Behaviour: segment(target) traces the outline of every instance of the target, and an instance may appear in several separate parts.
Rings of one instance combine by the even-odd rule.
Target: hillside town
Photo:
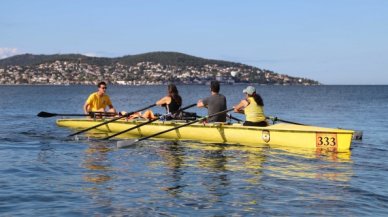
[[[0,84],[4,85],[39,84],[65,85],[74,84],[94,84],[99,81],[104,80],[111,84],[128,85],[159,85],[173,82],[177,84],[205,84],[215,79],[221,82],[230,84],[239,83],[254,83],[266,85],[318,85],[319,83],[310,79],[291,77],[286,75],[278,74],[268,70],[264,70],[254,67],[248,67],[245,65],[229,67],[222,67],[216,64],[199,66],[183,66],[163,65],[158,63],[148,62],[140,62],[131,66],[118,63],[101,66],[78,62],[61,61],[57,61],[28,66],[10,65],[0,68]]]

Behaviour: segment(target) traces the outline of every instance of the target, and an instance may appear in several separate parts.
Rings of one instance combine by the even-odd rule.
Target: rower
[[[234,112],[238,113],[242,113],[245,114],[246,120],[243,124],[243,126],[259,126],[263,127],[268,126],[268,124],[266,120],[266,116],[264,114],[264,105],[263,100],[260,95],[257,92],[256,94],[256,90],[253,86],[249,86],[242,91],[245,95],[245,99],[241,100],[239,104],[234,106]]]
[[[141,117],[147,119],[152,120],[157,118],[157,116],[161,116],[165,119],[163,120],[168,120],[179,119],[180,114],[179,110],[182,104],[182,99],[175,84],[169,84],[167,87],[167,95],[158,100],[155,104],[159,106],[165,107],[167,115],[160,115],[154,114],[154,112],[150,109],[145,111],[144,114],[139,113],[131,116],[133,117],[131,118]]]
[[[97,88],[98,86],[98,91],[94,93],[90,94],[83,107],[83,109],[85,114],[89,114],[91,112],[106,112],[106,111],[106,107],[110,107],[109,108],[108,112],[115,114],[116,114],[116,109],[114,108],[109,96],[106,94],[107,84],[102,81],[98,83]]]
[[[210,88],[211,92],[211,96],[207,97],[208,98],[198,100],[197,105],[198,108],[206,107],[208,110],[208,116],[211,116],[208,120],[206,121],[209,122],[226,122],[226,113],[219,114],[219,115],[212,116],[210,115],[226,110],[227,108],[227,104],[226,97],[223,95],[219,93],[220,87],[220,85],[218,81],[211,81]]]

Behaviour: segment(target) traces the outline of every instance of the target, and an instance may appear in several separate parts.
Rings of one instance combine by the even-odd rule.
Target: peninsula
[[[206,59],[175,52],[152,52],[136,55],[131,55],[115,58],[92,57],[76,54],[37,55],[29,54],[18,55],[0,60],[0,84],[6,85],[21,84],[52,84],[57,85],[80,84],[94,84],[98,81],[104,80],[111,84],[132,85],[158,85],[173,82],[177,84],[204,84],[215,79],[221,82],[230,84],[239,83],[251,83],[261,85],[319,85],[320,82],[305,78],[294,77],[255,67],[239,63],[217,60]]]

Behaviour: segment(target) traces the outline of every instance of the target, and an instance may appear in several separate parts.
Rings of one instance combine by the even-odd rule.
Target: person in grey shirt
[[[219,95],[220,85],[218,81],[212,81],[210,85],[211,92],[211,96],[208,97],[202,100],[202,99],[198,100],[197,105],[197,107],[201,108],[202,107],[206,107],[208,110],[208,115],[211,115],[215,113],[227,110],[227,105],[226,98],[224,95],[220,94]],[[207,122],[226,122],[226,112],[209,118]]]

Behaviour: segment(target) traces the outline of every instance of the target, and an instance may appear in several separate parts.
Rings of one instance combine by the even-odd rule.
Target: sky
[[[34,54],[58,54],[77,53],[91,56],[108,57],[117,57],[156,51],[174,51],[204,58],[238,62],[292,76],[312,79],[328,85],[347,84],[373,85],[388,84],[388,0],[209,0],[30,0],[0,0],[0,59],[19,54],[29,53]]]

